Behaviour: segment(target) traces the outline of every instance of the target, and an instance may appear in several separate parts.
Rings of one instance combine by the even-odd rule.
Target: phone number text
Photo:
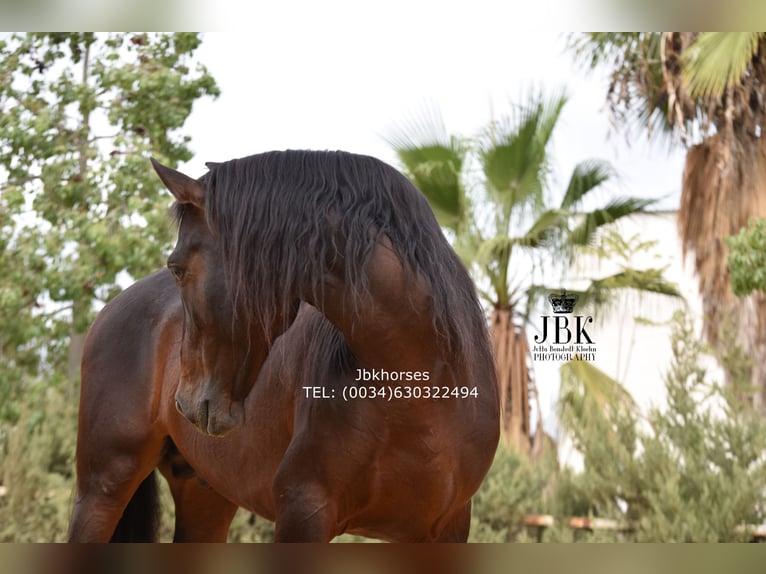
[[[304,386],[303,389],[305,398],[316,399],[335,399],[340,398],[346,402],[361,399],[375,399],[388,401],[399,400],[426,399],[465,399],[478,397],[478,387],[460,386],[453,387],[445,386],[422,386],[348,385],[339,389],[319,386]]]

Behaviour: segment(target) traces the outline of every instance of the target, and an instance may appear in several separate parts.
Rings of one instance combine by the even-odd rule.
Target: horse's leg
[[[469,500],[467,504],[454,513],[453,517],[446,524],[436,539],[437,542],[466,542],[469,534],[471,522],[471,501]]]
[[[79,495],[75,503],[69,531],[69,542],[97,542],[104,543],[109,542],[127,504],[127,501],[115,500],[109,495],[89,491]]]
[[[335,505],[333,501],[329,500],[324,491],[319,485],[303,484],[298,484],[277,490],[278,496],[275,532],[275,542],[329,542],[335,535]]]
[[[337,510],[336,501],[330,496],[329,491],[315,476],[310,475],[306,468],[305,460],[313,460],[317,453],[303,452],[309,448],[289,448],[274,480],[274,492],[276,503],[275,542],[328,542],[336,536]]]
[[[211,488],[203,485],[197,477],[183,478],[176,477],[166,472],[163,467],[163,474],[167,480],[175,503],[175,530],[173,542],[226,542],[230,526],[238,507],[223,497]]]
[[[126,507],[142,483],[155,468],[162,452],[162,440],[157,444],[144,444],[135,449],[129,449],[124,446],[117,448],[107,444],[101,444],[98,449],[89,448],[87,456],[81,448],[77,460],[77,495],[69,531],[69,542],[110,542]],[[150,539],[153,533],[137,533],[140,540]],[[146,512],[154,512],[155,508],[147,508]]]

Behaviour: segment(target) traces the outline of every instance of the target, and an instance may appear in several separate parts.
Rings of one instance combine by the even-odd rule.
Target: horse
[[[197,180],[152,160],[155,171],[173,196],[178,239],[165,268],[133,284],[105,306],[90,329],[84,345],[76,461],[77,494],[69,532],[69,541],[154,540],[157,469],[168,481],[176,508],[175,541],[224,541],[238,506],[275,522],[275,542],[326,542],[345,532],[388,541],[466,541],[469,534],[472,498],[487,474],[499,441],[499,398],[485,318],[469,275],[448,243],[423,195],[396,169],[376,159],[348,153],[291,150],[265,153],[207,166],[209,171]]]

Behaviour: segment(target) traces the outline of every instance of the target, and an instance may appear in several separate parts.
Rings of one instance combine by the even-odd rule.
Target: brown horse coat
[[[470,277],[448,245],[422,195],[398,172],[374,159],[337,152],[274,152],[215,165],[208,176],[197,181],[156,163],[155,168],[176,199],[180,236],[167,268],[131,286],[104,308],[90,331],[84,351],[77,460],[78,495],[70,531],[71,540],[148,539],[149,520],[131,527],[133,516],[148,516],[141,506],[152,494],[151,472],[158,467],[168,479],[176,502],[176,540],[223,540],[237,505],[276,521],[276,541],[327,541],[344,531],[393,541],[466,540],[470,524],[470,501],[491,464],[499,437],[498,397],[486,326]]]

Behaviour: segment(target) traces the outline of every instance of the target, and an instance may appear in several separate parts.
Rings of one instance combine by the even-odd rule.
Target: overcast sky
[[[452,9],[443,13],[438,23],[428,27],[423,21],[390,23],[388,16],[367,11],[363,24],[347,25],[343,19],[313,24],[308,14],[287,28],[278,4],[266,17],[262,14],[250,33],[207,33],[197,55],[218,81],[222,94],[217,100],[197,103],[184,131],[193,137],[194,160],[184,166],[192,176],[203,174],[205,161],[222,161],[268,150],[292,148],[337,149],[368,154],[395,164],[395,157],[383,137],[396,125],[436,105],[441,111],[449,132],[472,136],[492,117],[506,113],[532,89],[543,89],[547,94],[564,88],[570,97],[554,139],[554,159],[562,188],[576,162],[592,157],[612,161],[620,176],[620,194],[665,197],[663,208],[677,207],[684,154],[648,144],[641,135],[628,147],[624,133],[610,131],[605,103],[606,83],[603,76],[576,66],[565,46],[565,37],[556,32],[506,30],[502,18],[494,19],[480,10],[468,12]]]

